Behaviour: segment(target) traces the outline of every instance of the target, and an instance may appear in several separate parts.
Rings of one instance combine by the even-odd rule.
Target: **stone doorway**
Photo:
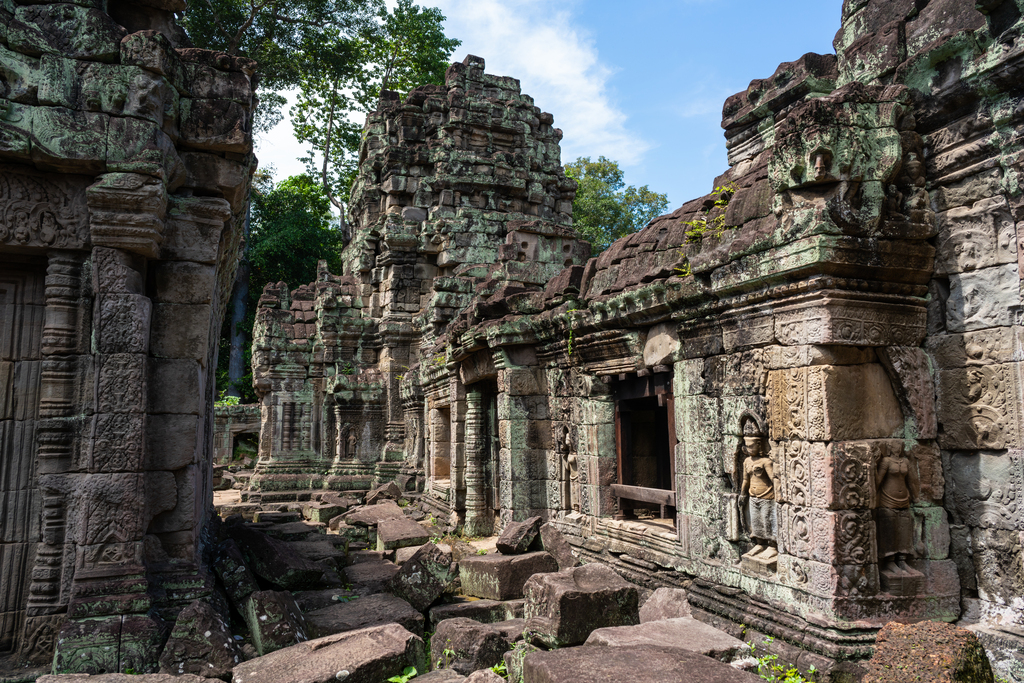
[[[614,384],[618,482],[611,487],[617,499],[620,519],[640,518],[674,525],[676,503],[674,458],[676,442],[670,372],[641,377],[622,378]]]
[[[0,655],[17,651],[24,622],[35,546],[38,539],[41,497],[36,484],[35,458],[40,381],[42,367],[41,344],[45,305],[44,294],[45,260],[8,256],[0,260],[0,577]]]

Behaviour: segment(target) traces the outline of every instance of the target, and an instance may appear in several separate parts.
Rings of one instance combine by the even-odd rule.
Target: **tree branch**
[[[218,17],[215,9],[213,5],[212,0],[206,0],[206,4],[209,6],[214,23],[227,40],[232,40],[230,35],[221,22]]]

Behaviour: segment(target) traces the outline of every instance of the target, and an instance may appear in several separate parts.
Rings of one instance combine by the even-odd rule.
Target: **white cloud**
[[[552,9],[551,3],[544,0],[420,0],[421,4],[438,6],[446,16],[446,33],[463,41],[452,58],[460,61],[467,53],[485,58],[487,73],[520,79],[523,92],[533,97],[538,107],[555,115],[555,125],[563,130],[562,151],[563,164],[580,156],[606,156],[628,167],[640,164],[651,145],[627,127],[627,117],[612,100],[607,84],[614,71],[600,61],[596,46],[587,33],[576,26],[571,9]],[[277,179],[304,172],[304,166],[295,159],[306,152],[293,137],[287,111],[294,99],[294,93],[281,93],[289,97],[284,120],[257,141],[257,152],[261,165],[274,164]]]
[[[651,145],[628,129],[626,116],[611,100],[606,86],[614,71],[602,63],[592,39],[575,25],[571,9],[553,9],[552,3],[542,0],[433,0],[447,17],[446,34],[464,41],[453,57],[460,59],[468,53],[485,58],[487,73],[518,78],[525,93],[531,95],[539,108],[555,115],[555,125],[564,131],[562,162],[582,155],[597,156],[602,154],[626,165],[637,165]]]

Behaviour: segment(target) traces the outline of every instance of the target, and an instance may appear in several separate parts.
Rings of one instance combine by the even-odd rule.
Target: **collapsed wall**
[[[775,651],[805,669],[812,664],[838,680],[858,675],[880,627],[890,621],[945,620],[973,624],[989,645],[1019,649],[1023,630],[1019,496],[1024,485],[1021,344],[1022,207],[1021,2],[993,0],[973,5],[955,0],[845,0],[835,55],[805,55],[726,101],[723,116],[730,166],[711,194],[687,203],[588,261],[572,240],[568,217],[572,186],[561,179],[549,118],[533,115],[498,135],[488,126],[521,110],[496,78],[460,85],[477,67],[473,58],[449,73],[448,106],[423,89],[370,115],[353,202],[346,271],[290,293],[282,283],[265,291],[253,360],[264,407],[261,451],[268,474],[275,460],[301,467],[342,459],[360,464],[362,481],[317,479],[314,486],[355,488],[391,477],[424,490],[423,503],[477,535],[535,515],[554,521],[587,560],[605,562],[640,584],[685,586],[695,615],[738,633],[773,635]],[[521,166],[481,163],[478,149],[502,160],[502,140],[517,141],[521,129],[530,172],[546,172],[550,182],[519,177]],[[517,178],[512,197],[474,189]]]
[[[53,663],[56,672],[148,671],[155,663],[170,623],[184,604],[211,593],[212,581],[204,567],[202,531],[209,515],[213,384],[217,335],[233,281],[252,168],[253,62],[189,47],[172,16],[185,2],[155,0],[137,3],[0,3],[0,487],[0,654]]]

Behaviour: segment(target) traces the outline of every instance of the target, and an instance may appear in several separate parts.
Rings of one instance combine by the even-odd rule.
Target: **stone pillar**
[[[138,615],[143,621],[151,605],[143,556],[144,516],[147,510],[146,479],[143,474],[146,445],[147,371],[152,303],[143,293],[144,259],[121,249],[95,246],[92,253],[95,302],[94,330],[95,414],[91,419],[92,447],[77,464],[72,496],[75,550],[74,571],[67,622],[61,630],[56,647],[55,668],[65,672],[121,671],[126,665],[141,669],[147,662],[135,661],[131,653],[157,629],[140,623],[138,632],[126,637],[123,630],[124,615]],[[109,648],[97,647],[95,637],[102,629],[116,645]],[[169,483],[172,497],[175,490],[172,478]]]
[[[74,549],[67,541],[67,472],[73,468],[77,414],[84,412],[85,406],[76,405],[76,387],[81,364],[78,354],[82,352],[78,331],[82,257],[70,252],[50,252],[45,281],[45,319],[42,335],[42,364],[38,422],[36,434],[36,468],[40,478],[41,508],[41,533],[32,570],[23,640],[20,649],[24,657],[35,661],[51,655],[69,598],[63,578],[73,573]]]
[[[466,437],[466,455],[467,459],[466,478],[466,508],[465,533],[472,536],[486,536],[492,534],[494,525],[493,511],[488,502],[489,483],[486,479],[486,459],[488,452],[488,444],[482,391],[477,388],[470,388],[467,392]]]

